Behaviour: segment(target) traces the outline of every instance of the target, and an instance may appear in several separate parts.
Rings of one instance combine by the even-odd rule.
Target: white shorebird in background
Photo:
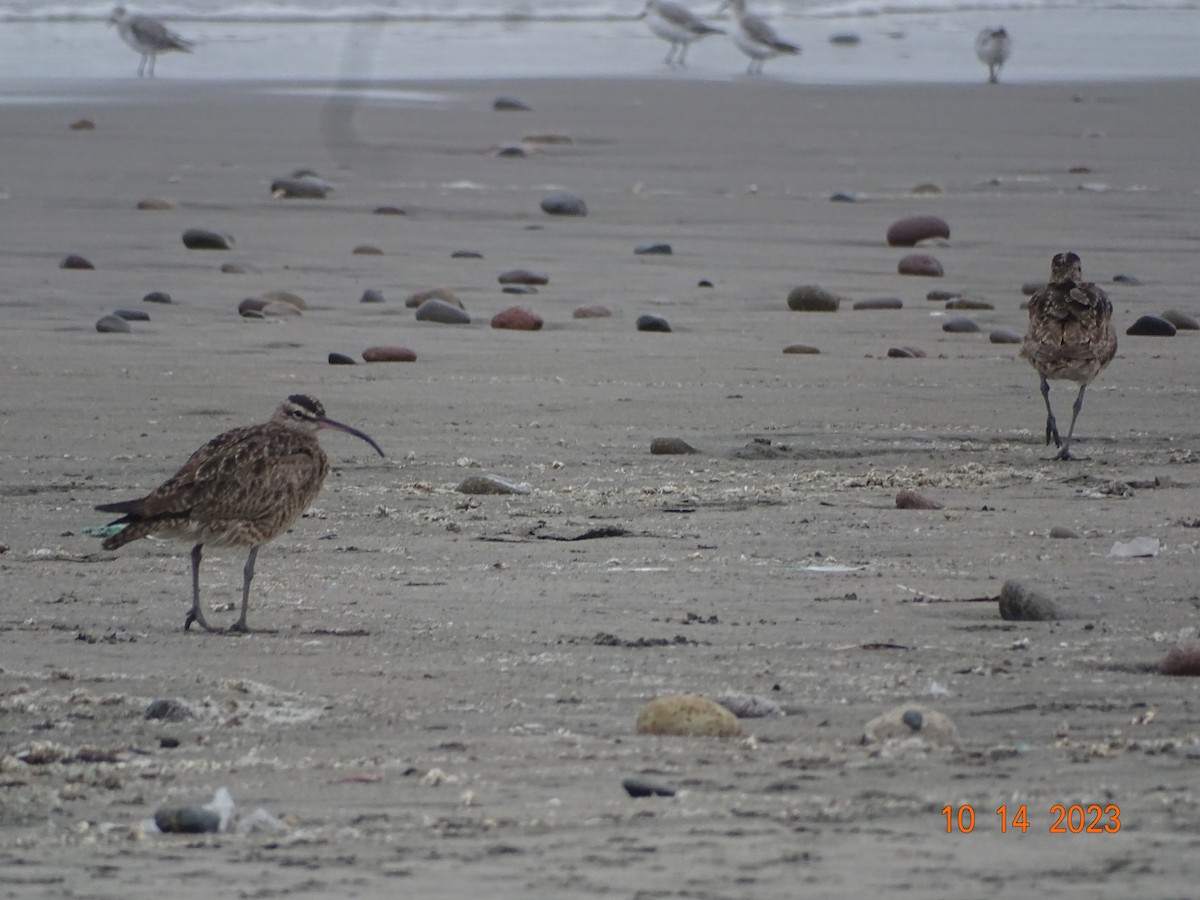
[[[153,78],[156,56],[160,53],[172,51],[190,52],[193,43],[166,28],[161,22],[145,16],[129,14],[123,6],[116,6],[107,24],[117,26],[118,32],[123,41],[142,56],[138,71],[139,78],[145,75]],[[150,70],[146,73],[147,60]]]
[[[988,27],[981,30],[976,38],[975,49],[977,56],[981,62],[989,67],[989,83],[998,83],[1000,70],[1010,55],[1011,49],[1011,40],[1005,28],[994,28]]]
[[[797,54],[801,52],[800,47],[782,39],[765,19],[747,11],[745,0],[723,0],[718,13],[732,6],[738,24],[732,39],[737,45],[751,60],[746,74],[761,74],[764,62],[768,59],[781,54]]]
[[[689,45],[695,41],[712,34],[725,34],[723,30],[705,23],[687,8],[669,0],[649,0],[639,18],[645,19],[650,30],[656,35],[672,44],[664,61],[669,65],[678,65],[686,67],[685,57]]]

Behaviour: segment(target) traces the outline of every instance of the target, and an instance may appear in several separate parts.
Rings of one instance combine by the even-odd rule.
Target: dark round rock
[[[528,154],[525,148],[518,144],[507,144],[496,149],[493,154],[496,158],[525,158]]]
[[[88,260],[80,255],[71,254],[64,258],[59,264],[59,268],[64,269],[93,270],[96,267]]]
[[[532,285],[516,284],[507,284],[502,289],[502,293],[509,294],[529,295],[538,293],[538,289]]]
[[[394,206],[387,205],[374,208],[372,212],[376,215],[405,216],[407,212],[401,208]]]
[[[1002,329],[996,329],[989,332],[989,341],[994,344],[1020,344],[1023,340],[1022,336],[1014,332]]]
[[[979,325],[971,319],[964,317],[952,317],[942,324],[942,331],[950,333],[971,333],[980,331]]]
[[[195,711],[182,701],[172,698],[159,698],[149,703],[144,712],[144,718],[176,722],[183,722],[197,717]]]
[[[526,269],[514,269],[505,272],[498,276],[499,284],[545,285],[549,282],[548,274]]]
[[[376,256],[383,255],[383,252],[378,246],[364,244],[353,247],[352,255],[363,255]]]
[[[1177,328],[1166,319],[1150,315],[1142,315],[1126,331],[1126,335],[1143,336],[1175,336]]]
[[[654,455],[674,455],[697,454],[698,450],[680,438],[668,437],[660,437],[651,439],[650,448],[650,453]]]
[[[660,332],[664,333],[671,332],[671,327],[665,318],[651,314],[642,314],[636,321],[636,327],[638,331],[649,332]]]
[[[887,354],[888,358],[926,358],[927,354],[923,350],[913,347],[893,347],[888,349]]]
[[[562,216],[587,216],[587,207],[583,199],[569,192],[558,190],[547,194],[540,203],[540,208],[549,215]]]
[[[831,292],[817,285],[806,285],[793,288],[789,293],[787,299],[787,306],[794,311],[806,311],[829,312],[837,311],[840,304],[840,298]]]
[[[1171,309],[1162,312],[1162,318],[1175,326],[1177,330],[1195,330],[1200,329],[1200,323],[1192,316],[1177,310]]]
[[[635,255],[672,255],[673,251],[672,246],[668,243],[656,242],[644,243],[636,246],[634,250]]]
[[[480,251],[464,249],[452,252],[451,258],[458,259],[483,259],[484,257]]]
[[[855,192],[847,191],[839,191],[832,194],[829,198],[831,202],[848,203],[858,203],[858,196]]]
[[[927,254],[909,254],[901,259],[898,264],[898,274],[925,277],[942,277],[944,273],[943,267],[937,259]]]
[[[638,777],[622,779],[622,786],[631,798],[639,798],[655,796],[675,797],[675,791],[650,780]]]
[[[220,271],[225,274],[246,274],[247,270],[245,267],[234,263],[225,263],[220,267]]]
[[[1114,275],[1113,280],[1112,278],[1113,283],[1135,286],[1139,286],[1142,284],[1141,280],[1134,276],[1122,273]]]
[[[232,236],[225,233],[207,229],[197,228],[189,228],[182,233],[182,242],[187,249],[208,250],[231,250],[234,244],[234,240]]]
[[[325,199],[329,191],[329,185],[319,180],[310,178],[284,178],[273,181],[270,186],[270,192],[274,197],[284,199]]]
[[[391,362],[416,362],[417,354],[409,348],[398,346],[373,346],[365,349],[362,353],[363,360],[368,363]]]
[[[105,315],[97,321],[95,327],[98,332],[105,333],[128,333],[132,330],[128,322],[124,319],[115,315]]]
[[[121,308],[114,310],[114,315],[128,321],[149,321],[150,317],[148,313],[142,310],[128,309]]]
[[[221,818],[220,814],[214,810],[193,806],[182,807],[162,808],[155,812],[154,821],[159,830],[165,833],[196,834],[219,832]]]
[[[707,279],[702,279],[697,283],[697,287],[702,288],[713,288],[714,286],[713,282]]]
[[[1001,618],[1007,621],[1054,621],[1062,618],[1062,613],[1055,601],[1036,589],[1027,587],[1016,580],[1007,580],[1003,585],[998,601]]]
[[[143,302],[161,304],[170,304],[173,302],[171,297],[168,293],[159,291],[154,291],[146,294],[143,298]]]
[[[902,716],[901,721],[914,731],[920,730],[924,723],[924,715],[919,709],[907,709]]]
[[[328,353],[328,363],[331,365],[357,365],[356,361],[350,356],[345,354],[334,352]]]
[[[372,288],[367,288],[360,297],[360,302],[365,303],[383,303],[385,298],[380,290]]]
[[[425,321],[444,324],[470,324],[470,315],[462,308],[439,298],[430,298],[417,307],[415,316],[418,321]]]
[[[901,298],[889,297],[882,297],[880,298],[873,298],[856,301],[852,304],[852,309],[857,310],[887,310],[900,309],[904,306]]]
[[[820,354],[820,349],[812,345],[802,344],[793,344],[784,347],[782,351],[785,354],[808,355],[816,355]]]
[[[531,111],[531,107],[521,100],[510,96],[498,96],[493,102],[493,110],[498,111]]]
[[[942,219],[932,216],[913,216],[898,220],[889,227],[886,237],[889,246],[911,247],[923,240],[934,238],[942,238],[947,239],[951,236],[948,224]]]

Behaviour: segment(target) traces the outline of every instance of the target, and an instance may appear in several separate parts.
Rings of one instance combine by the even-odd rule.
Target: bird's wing
[[[193,44],[179,35],[169,30],[161,22],[140,15],[129,20],[129,26],[132,34],[139,43],[152,47],[156,50],[180,50],[188,52]]]
[[[756,15],[745,15],[741,21],[742,26],[747,35],[757,42],[767,45],[780,52],[799,52],[799,47],[780,38],[773,28],[767,21]]]
[[[660,2],[657,7],[662,17],[673,25],[687,30],[697,35],[701,35],[713,33],[725,33],[720,29],[706,24],[687,8],[678,4],[667,2]]]

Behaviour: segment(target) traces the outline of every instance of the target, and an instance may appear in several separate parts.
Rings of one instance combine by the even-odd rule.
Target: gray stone
[[[127,320],[115,315],[105,315],[98,320],[95,326],[97,331],[103,333],[130,333],[132,329]]]
[[[143,298],[143,302],[162,304],[170,304],[173,302],[171,297],[168,293],[159,291],[154,291],[146,294]]]
[[[531,111],[531,107],[521,100],[510,96],[498,96],[493,102],[493,110],[498,111]]]
[[[150,317],[148,313],[142,310],[128,309],[121,308],[114,311],[113,315],[128,321],[149,321]]]
[[[1163,312],[1161,317],[1174,326],[1178,330],[1195,330],[1200,329],[1200,323],[1192,316],[1177,310],[1171,309]]]
[[[221,816],[216,810],[195,806],[186,806],[182,807],[164,807],[155,812],[154,821],[159,830],[165,833],[196,834],[217,832],[220,828]]]
[[[418,321],[423,321],[446,324],[469,324],[471,320],[470,315],[463,309],[439,298],[432,298],[423,302],[416,310],[415,316]]]
[[[189,228],[182,233],[182,242],[187,249],[208,250],[231,250],[235,241],[231,235],[213,230],[198,228]]]
[[[328,363],[331,365],[357,365],[356,361],[348,355],[335,352],[328,353]]]
[[[667,437],[652,438],[650,445],[650,452],[654,455],[672,455],[695,454],[700,452],[681,438]]]
[[[851,305],[854,310],[891,310],[900,309],[904,306],[901,298],[891,297],[880,297],[867,299],[856,301]]]
[[[665,318],[651,314],[642,314],[636,321],[636,327],[638,331],[649,332],[660,332],[664,333],[671,332],[671,327]]]
[[[1000,616],[1007,621],[1056,621],[1063,618],[1059,605],[1052,599],[1037,589],[1028,587],[1015,580],[1006,580],[1003,585],[998,599]]]
[[[360,302],[365,303],[383,303],[385,298],[380,290],[372,288],[367,288],[360,297]]]
[[[972,333],[980,331],[979,325],[971,319],[964,317],[953,317],[944,322],[942,326],[942,331],[950,333]]]
[[[989,341],[994,344],[1019,344],[1023,342],[1023,337],[1017,333],[1003,329],[994,329],[989,334]]]
[[[88,260],[80,255],[71,254],[64,258],[60,263],[59,267],[63,269],[91,270],[96,267]]]
[[[1142,315],[1126,331],[1126,335],[1141,336],[1175,336],[1177,329],[1173,324],[1165,319],[1151,315]]]
[[[787,304],[789,309],[796,311],[832,312],[838,310],[840,303],[840,297],[817,285],[806,285],[793,288],[787,296]]]
[[[831,202],[848,203],[858,203],[858,196],[855,192],[847,191],[839,191],[832,194],[829,198]]]
[[[545,196],[540,203],[541,209],[549,215],[562,216],[586,216],[588,211],[586,204],[583,199],[568,191],[553,191]]]
[[[669,243],[657,242],[638,244],[634,250],[635,255],[672,255],[673,251],[672,247]]]

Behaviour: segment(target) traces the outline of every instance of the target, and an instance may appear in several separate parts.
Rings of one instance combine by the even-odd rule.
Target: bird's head
[[[1072,251],[1067,251],[1056,254],[1053,258],[1051,265],[1051,276],[1050,283],[1060,283],[1068,281],[1078,283],[1082,283],[1081,261],[1079,256]]]
[[[327,417],[323,405],[313,397],[300,394],[295,394],[288,397],[278,408],[272,417],[272,422],[287,428],[307,434],[313,434],[322,429],[336,430],[357,437],[368,443],[381,457],[385,454],[373,439],[361,431]]]
[[[127,13],[126,9],[122,6],[116,6],[106,24],[110,26],[116,25],[123,21],[126,17]]]

